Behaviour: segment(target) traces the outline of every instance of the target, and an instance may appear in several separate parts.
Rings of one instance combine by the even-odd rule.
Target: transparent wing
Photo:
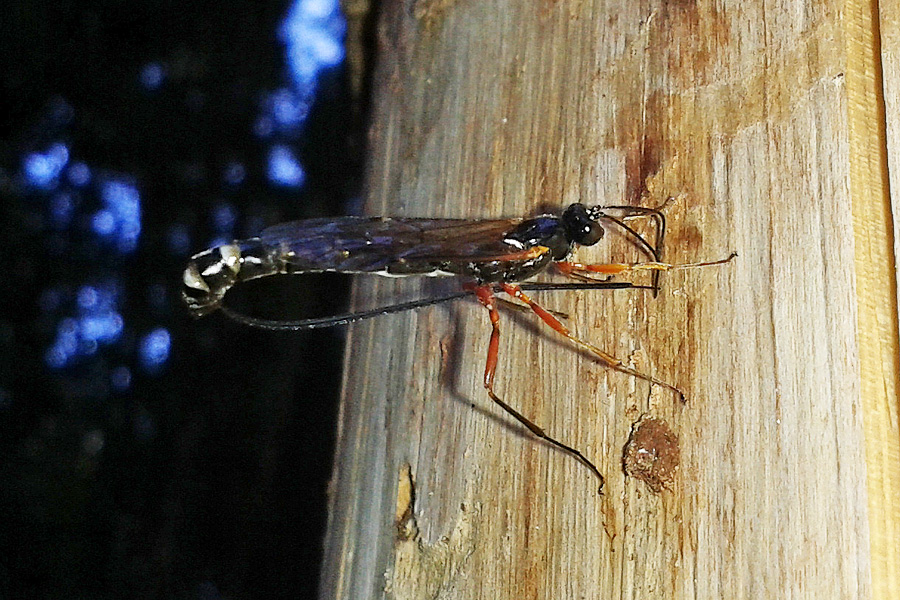
[[[299,270],[325,270],[343,272],[374,272],[390,270],[391,266],[402,263],[404,272],[410,273],[434,271],[436,263],[489,261],[498,256],[505,256],[517,249],[503,242],[506,233],[520,223],[522,219],[486,220],[439,219],[414,218],[345,217],[326,219],[310,219],[279,224],[263,231],[260,236],[262,243],[274,250],[280,259]]]

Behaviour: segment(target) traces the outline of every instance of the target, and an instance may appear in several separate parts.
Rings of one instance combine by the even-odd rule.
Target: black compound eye
[[[580,204],[573,204],[567,208],[562,217],[563,223],[569,238],[574,242],[578,244],[588,246],[596,244],[603,236],[605,232],[603,228],[598,222],[591,218],[585,206]]]
[[[604,235],[605,232],[603,228],[598,222],[588,220],[590,221],[584,225],[579,233],[579,236],[576,236],[574,241],[579,244],[588,246],[596,244]]]

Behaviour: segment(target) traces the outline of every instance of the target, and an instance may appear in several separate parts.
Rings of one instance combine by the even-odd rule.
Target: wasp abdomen
[[[200,317],[216,310],[227,292],[232,286],[239,282],[275,274],[282,271],[272,252],[256,237],[246,240],[239,240],[207,250],[193,256],[183,274],[183,283],[182,296],[192,315]]]

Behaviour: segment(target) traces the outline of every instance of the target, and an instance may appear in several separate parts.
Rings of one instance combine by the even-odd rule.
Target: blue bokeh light
[[[96,212],[92,217],[91,222],[92,229],[99,237],[110,239],[115,245],[118,251],[126,254],[135,250],[138,244],[141,230],[141,208],[139,191],[133,183],[122,178],[108,178],[100,184],[100,197],[104,207]]]
[[[255,134],[261,138],[294,139],[305,123],[316,98],[318,79],[324,70],[340,65],[346,55],[343,46],[346,25],[337,0],[294,0],[279,28],[278,37],[285,45],[285,56],[291,83],[290,87],[282,87],[270,93],[263,102],[263,110],[254,127]],[[277,143],[270,150],[267,169],[268,179],[278,186],[299,187],[303,185],[305,178],[303,167],[293,152],[286,145]]]
[[[244,165],[238,162],[232,162],[227,164],[223,171],[223,179],[225,183],[232,186],[236,186],[242,184],[246,177],[246,169]]]
[[[113,369],[110,374],[110,382],[114,390],[118,392],[124,392],[131,386],[132,378],[131,370],[126,366],[122,365]]]
[[[233,232],[237,218],[237,212],[233,205],[227,202],[219,202],[213,207],[212,214],[212,222],[214,230],[218,233],[229,234]]]
[[[117,340],[122,331],[123,325],[122,316],[115,312],[106,312],[108,313],[81,317],[79,325],[82,337],[87,341],[92,342],[99,342],[110,343]]]
[[[346,29],[346,23],[340,11],[339,2],[335,0],[297,0],[291,7],[279,31],[279,37],[286,46],[287,61],[294,84],[300,91],[313,84],[320,70],[338,65],[344,58],[343,40]]]
[[[106,237],[111,235],[114,233],[116,226],[115,218],[109,210],[101,209],[94,214],[91,219],[91,226],[93,231],[98,235],[102,237]]]
[[[49,201],[49,210],[50,222],[53,227],[57,229],[67,229],[71,224],[73,219],[76,202],[72,192],[58,192],[53,194]]]
[[[68,353],[61,349],[56,345],[51,345],[46,351],[44,357],[45,363],[52,369],[62,369],[67,365],[69,356]]]
[[[91,179],[91,170],[85,163],[79,162],[75,162],[70,165],[67,171],[67,175],[70,183],[77,187],[82,187],[88,184]]]
[[[304,96],[286,88],[282,88],[270,94],[267,100],[269,104],[268,110],[279,128],[287,130],[299,127],[306,119],[309,113],[312,95]]]
[[[97,287],[92,285],[85,285],[79,289],[76,296],[78,306],[83,310],[90,310],[96,308],[100,302],[100,293]]]
[[[185,256],[191,249],[192,240],[189,229],[184,223],[177,223],[169,226],[166,236],[167,244],[171,253],[177,256]]]
[[[343,43],[346,27],[337,0],[293,0],[279,27],[278,38],[285,46],[285,83],[264,97],[254,132],[267,139],[266,176],[273,185],[294,188],[304,186],[306,174],[295,145],[309,117],[323,72],[339,65],[345,58]],[[22,157],[20,179],[32,190],[42,191],[43,220],[59,238],[59,254],[64,256],[79,237],[64,231],[72,227],[87,227],[86,233],[100,240],[99,247],[92,238],[91,249],[114,254],[130,254],[137,249],[142,233],[142,198],[136,181],[124,174],[110,173],[76,160],[66,143],[57,139]],[[48,331],[51,338],[45,352],[46,364],[56,370],[89,363],[90,357],[102,353],[105,347],[115,344],[117,354],[132,348],[134,332],[126,330],[119,284],[95,283],[51,288],[41,296],[41,309],[53,320]],[[138,338],[135,350],[137,366],[118,366],[109,372],[109,389],[122,392],[134,385],[131,367],[156,374],[169,360],[173,344],[170,331],[161,326]],[[217,243],[225,243],[234,238],[240,215],[233,205],[223,202],[213,208],[210,227]],[[170,78],[169,67],[161,61],[146,62],[136,73],[138,86],[150,92],[166,87]],[[168,229],[166,241],[170,250],[180,256],[191,252],[193,241],[189,226],[177,223]],[[231,190],[246,184],[249,167],[233,155],[221,170],[221,182]],[[150,308],[157,311],[171,295],[163,284],[147,287]],[[75,112],[62,101],[56,109],[58,123],[67,123]]]
[[[268,158],[268,162],[267,171],[270,181],[278,185],[293,187],[298,187],[302,185],[305,179],[305,174],[302,166],[290,148],[284,145],[276,145],[271,148]]]
[[[150,62],[141,69],[140,76],[140,81],[143,87],[149,90],[155,90],[159,89],[165,80],[166,74],[166,70],[163,65],[157,62]]]
[[[257,119],[253,129],[255,135],[261,138],[267,138],[273,135],[275,130],[274,121],[270,116],[262,115]]]
[[[45,353],[45,361],[52,369],[60,369],[73,365],[83,358],[96,354],[100,347],[111,345],[120,339],[124,330],[124,319],[118,311],[121,293],[118,285],[108,282],[103,284],[81,286],[74,295],[78,313],[74,316],[61,319],[57,325],[55,338]]]
[[[157,328],[142,338],[139,345],[138,356],[141,366],[146,370],[150,372],[154,372],[160,369],[167,361],[169,357],[171,348],[171,334],[166,328]]]
[[[91,458],[95,457],[101,453],[106,444],[106,434],[100,429],[95,429],[90,431],[85,432],[81,441],[81,448],[84,455]]]
[[[45,153],[35,152],[27,154],[23,161],[23,173],[28,184],[37,188],[47,190],[55,188],[58,183],[59,176],[69,161],[69,149],[65,144],[58,142],[50,146]]]

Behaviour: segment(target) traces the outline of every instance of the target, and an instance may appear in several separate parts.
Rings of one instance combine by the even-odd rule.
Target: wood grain
[[[868,492],[867,504],[871,535],[871,555],[873,598],[895,598],[900,591],[900,558],[897,550],[900,545],[900,416],[897,402],[898,380],[900,374],[900,346],[898,339],[895,221],[892,214],[891,179],[889,160],[897,161],[897,113],[885,113],[886,99],[891,98],[892,108],[896,108],[897,80],[897,8],[886,5],[881,16],[869,2],[849,2],[847,11],[848,37],[848,81],[849,116],[851,147],[851,174],[856,255],[861,389],[865,431]]]
[[[868,416],[873,379],[863,376],[872,357],[867,305],[895,316],[879,323],[878,341],[897,340],[895,279],[887,298],[865,295],[887,273],[868,273],[866,265],[892,265],[891,238],[863,257],[860,196],[884,200],[888,192],[868,189],[865,177],[884,173],[859,167],[861,124],[874,109],[864,90],[874,90],[858,62],[878,55],[851,24],[866,21],[841,3],[676,1],[667,3],[561,0],[554,2],[394,0],[381,5],[367,203],[370,214],[475,218],[522,215],[575,202],[663,206],[668,218],[666,260],[683,263],[740,254],[729,266],[670,273],[658,298],[632,291],[545,294],[536,299],[571,314],[573,330],[632,365],[683,388],[690,401],[683,407],[665,390],[602,367],[524,315],[504,313],[497,392],[554,436],[584,451],[608,477],[605,496],[599,497],[590,473],[570,457],[536,441],[491,404],[480,384],[489,328],[483,309],[468,301],[355,325],[349,330],[344,394],[321,598],[869,598],[889,595],[897,559],[892,479],[886,479],[880,505],[872,507],[870,424],[893,415]],[[670,490],[657,494],[622,472],[622,454],[633,424],[646,414],[666,421],[678,437],[682,463]],[[354,299],[362,307],[435,292],[444,282],[360,281]],[[626,241],[611,235],[587,260],[634,258]],[[889,464],[898,432],[882,423],[881,465]],[[897,364],[881,345],[876,355],[885,382]],[[896,407],[895,388],[883,387],[881,407]],[[883,227],[890,214],[872,215]]]

